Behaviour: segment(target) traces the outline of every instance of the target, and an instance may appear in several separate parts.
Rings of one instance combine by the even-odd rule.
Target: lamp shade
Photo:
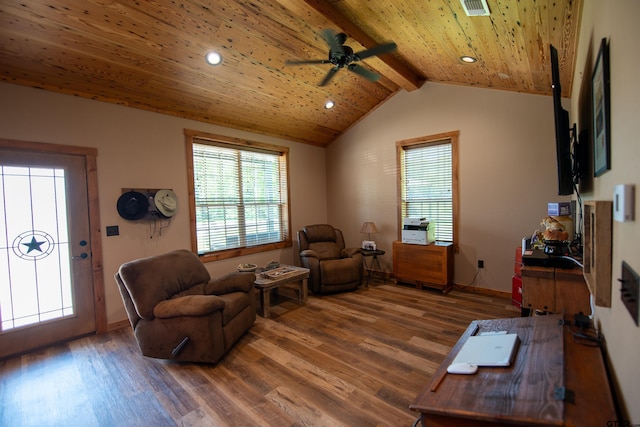
[[[374,222],[364,222],[360,232],[363,233],[371,234],[378,233],[378,230]]]

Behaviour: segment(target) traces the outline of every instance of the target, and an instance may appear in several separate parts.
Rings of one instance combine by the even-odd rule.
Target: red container
[[[522,249],[523,248],[520,247],[516,248],[515,257],[515,262],[514,273],[517,275],[521,275],[522,259]]]
[[[521,308],[522,304],[522,278],[515,274],[512,278],[512,304],[517,307]]]

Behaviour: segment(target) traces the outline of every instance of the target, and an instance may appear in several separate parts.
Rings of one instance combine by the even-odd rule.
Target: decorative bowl
[[[269,269],[267,270],[278,268],[280,265],[281,264],[277,261],[272,260],[267,264],[266,269]]]
[[[241,272],[255,272],[256,268],[257,270],[257,266],[256,264],[252,264],[248,263],[246,264],[239,264],[237,268],[238,271]]]

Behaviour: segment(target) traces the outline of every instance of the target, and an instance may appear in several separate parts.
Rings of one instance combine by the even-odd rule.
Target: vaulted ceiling
[[[486,0],[491,15],[467,17],[460,0],[47,0],[0,0],[0,79],[7,82],[100,100],[325,147],[399,90],[414,91],[427,81],[547,95],[551,95],[549,43],[559,50],[563,95],[570,94],[582,0]],[[345,44],[357,52],[391,41],[398,45],[394,52],[364,59],[357,64],[381,76],[375,83],[342,67],[325,87],[317,86],[333,65],[319,64],[287,66],[289,60],[327,59],[329,48],[321,32],[326,29],[349,36]],[[203,58],[212,50],[220,51],[224,61],[218,66],[209,66]],[[469,65],[459,59],[464,55],[474,56],[478,61]],[[323,108],[329,98],[337,104],[332,110]],[[481,0],[464,0],[468,3],[481,4]]]

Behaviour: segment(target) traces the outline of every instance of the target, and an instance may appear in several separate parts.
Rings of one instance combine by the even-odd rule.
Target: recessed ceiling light
[[[217,52],[209,52],[205,57],[206,62],[211,65],[219,65],[222,61],[222,56]]]
[[[468,56],[462,56],[461,55],[460,60],[466,63],[474,63],[478,60],[474,57]]]
[[[324,108],[326,109],[330,109],[334,107],[335,106],[335,102],[331,100],[329,100],[325,102]]]

